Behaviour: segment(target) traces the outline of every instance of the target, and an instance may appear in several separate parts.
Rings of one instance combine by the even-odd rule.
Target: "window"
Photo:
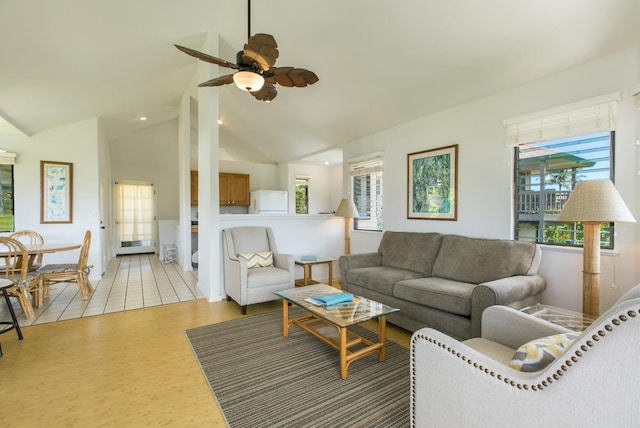
[[[308,214],[309,204],[309,178],[296,178],[295,183],[295,210],[296,214]]]
[[[507,134],[519,144],[515,147],[514,200],[515,229],[514,234],[516,240],[563,246],[583,246],[583,223],[567,223],[554,221],[579,181],[606,179],[614,180],[615,102],[611,101],[518,123],[514,128],[507,124]],[[602,223],[601,228],[601,248],[613,248],[613,223]],[[584,132],[589,130],[596,130],[599,132]]]
[[[120,181],[115,183],[116,226],[117,242],[117,254],[127,254],[151,252],[155,251],[155,192],[153,184],[147,183],[124,182]]]
[[[7,164],[0,164],[0,190],[1,194],[0,203],[0,232],[14,232],[14,199],[13,176],[13,165]]]
[[[382,231],[382,206],[383,194],[382,190],[383,180],[383,160],[381,154],[364,160],[355,161],[349,163],[351,182],[351,186],[353,193],[353,200],[360,216],[354,220],[354,230]]]

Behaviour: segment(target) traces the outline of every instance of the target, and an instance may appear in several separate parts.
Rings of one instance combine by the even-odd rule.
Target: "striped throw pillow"
[[[266,252],[250,253],[240,253],[239,257],[247,261],[247,266],[249,269],[254,268],[268,267],[273,265],[273,253],[270,251],[264,251]]]

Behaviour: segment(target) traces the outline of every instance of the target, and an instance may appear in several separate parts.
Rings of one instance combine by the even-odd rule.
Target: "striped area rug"
[[[339,370],[339,355],[337,351],[295,326],[291,327],[288,339],[282,336],[282,313],[274,312],[187,330],[186,334],[203,371],[230,427],[409,427],[409,350],[391,341],[387,341],[386,361],[381,363],[374,354],[353,362],[349,367],[347,380],[341,380]],[[353,331],[372,340],[376,338],[376,334],[356,325]]]

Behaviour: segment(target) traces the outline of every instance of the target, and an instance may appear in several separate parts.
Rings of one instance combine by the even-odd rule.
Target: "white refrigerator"
[[[249,214],[284,214],[288,213],[288,191],[272,190],[257,190],[251,192],[251,196],[249,210]]]

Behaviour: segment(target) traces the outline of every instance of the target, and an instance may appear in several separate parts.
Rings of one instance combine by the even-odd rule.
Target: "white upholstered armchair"
[[[563,328],[506,307],[492,306],[483,312],[481,337],[460,342],[435,330],[426,328],[414,332],[411,342],[411,426],[418,427],[543,427],[551,426],[574,427],[607,427],[640,426],[640,406],[638,402],[640,379],[640,366],[637,359],[640,354],[640,284],[620,298],[618,302],[575,339],[558,357],[540,371],[524,372],[508,367],[516,348],[534,339],[568,331]]]
[[[246,314],[247,305],[279,299],[272,292],[293,288],[295,271],[293,255],[282,254],[278,252],[272,229],[268,227],[247,226],[227,229],[223,229],[224,280],[226,297],[235,301],[242,307],[242,315]]]

